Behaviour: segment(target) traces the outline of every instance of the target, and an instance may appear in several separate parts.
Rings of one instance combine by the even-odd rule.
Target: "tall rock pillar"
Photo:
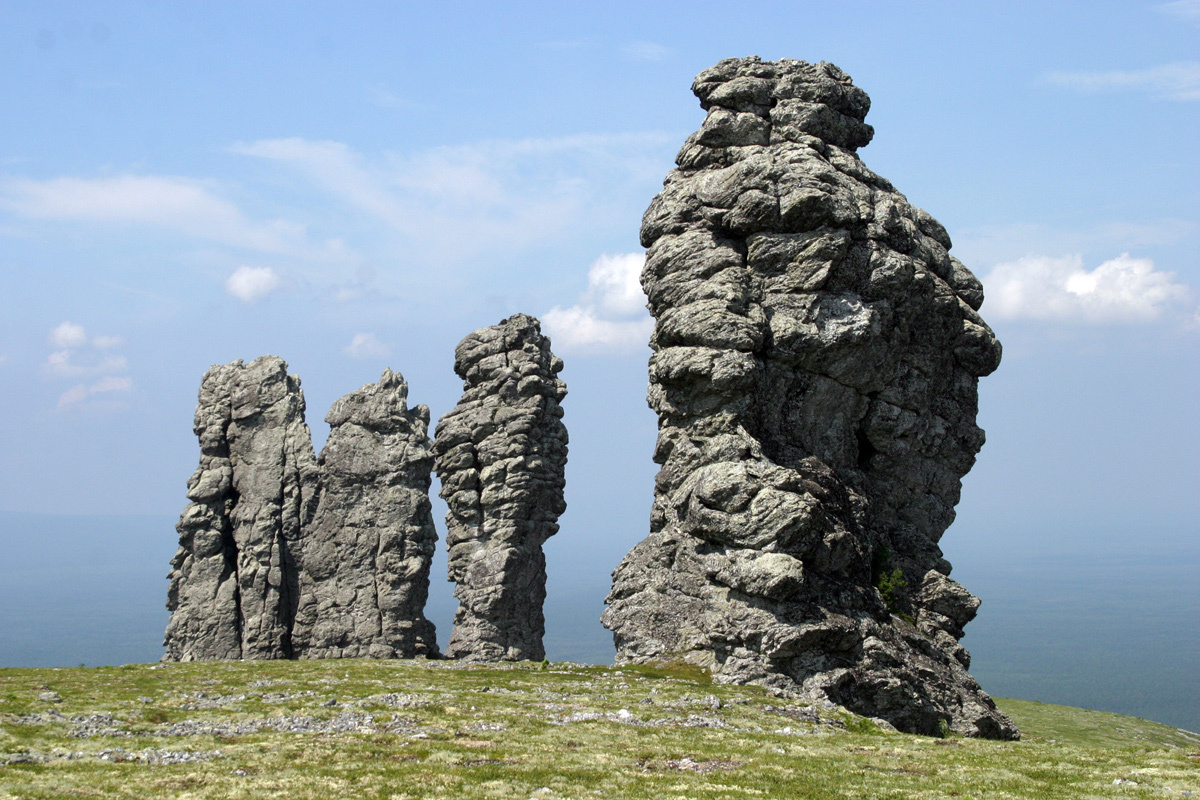
[[[320,455],[321,493],[315,516],[306,534],[300,585],[300,600],[293,637],[298,658],[363,657],[381,658],[434,656],[438,654],[434,625],[423,616],[429,585],[429,569],[437,538],[429,497],[433,464],[432,444],[427,435],[430,416],[426,405],[407,408],[408,385],[400,374],[385,369],[378,383],[368,384],[336,401],[326,418],[332,429]]]
[[[201,463],[187,485],[190,502],[177,525],[180,545],[171,565],[168,608],[173,612],[165,634],[165,660],[252,659],[290,658],[293,654],[291,631],[299,596],[298,558],[302,532],[315,507],[319,479],[309,430],[304,421],[304,401],[298,378],[288,374],[284,360],[267,355],[245,365],[241,360],[210,369],[203,378],[193,427],[201,445]]]
[[[457,583],[455,594],[459,603],[446,655],[473,661],[534,660],[544,659],[545,560],[541,545],[559,529],[556,520],[565,509],[563,496],[567,441],[560,403],[566,393],[565,384],[556,377],[564,363],[553,354],[536,318],[520,314],[468,335],[455,350],[455,371],[464,381],[464,391],[457,406],[439,420],[435,435],[436,470],[442,483],[441,495],[448,504],[449,579]]]
[[[958,642],[980,602],[952,579],[937,542],[954,517],[962,478],[985,440],[976,424],[977,380],[998,367],[1001,346],[979,315],[982,285],[950,252],[947,230],[864,164],[855,151],[872,140],[868,96],[833,64],[751,58],[725,60],[699,75],[692,87],[708,117],[677,154],[677,164],[644,216],[640,237],[648,251],[642,282],[654,320],[648,401],[659,415],[656,489],[649,534],[617,567],[603,622],[614,632],[618,663],[681,657],[710,667],[719,681],[760,683],[797,696],[833,701],[863,715],[885,718],[904,731],[935,734],[945,727],[965,735],[1015,739],[1017,730],[967,672],[970,657]]]

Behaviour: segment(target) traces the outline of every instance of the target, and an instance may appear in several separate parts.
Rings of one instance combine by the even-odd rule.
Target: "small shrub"
[[[892,571],[883,573],[880,577],[876,585],[882,596],[885,604],[891,613],[898,614],[903,611],[903,592],[908,586],[901,569],[897,568]]]

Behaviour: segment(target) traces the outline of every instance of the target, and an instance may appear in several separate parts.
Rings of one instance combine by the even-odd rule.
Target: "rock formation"
[[[187,485],[190,502],[178,523],[179,547],[171,565],[164,661],[354,656],[390,657],[437,653],[433,627],[422,614],[428,587],[428,566],[435,539],[428,497],[432,459],[426,432],[430,415],[424,406],[406,409],[407,386],[399,375],[386,370],[381,380],[337,401],[326,420],[334,427],[319,463],[314,457],[300,382],[279,357],[265,356],[246,365],[241,361],[211,368],[202,380],[194,427],[201,446],[201,463]]]
[[[366,385],[336,401],[326,418],[332,430],[320,455],[321,493],[314,520],[305,533],[299,604],[294,631],[298,658],[359,657],[388,658],[438,655],[434,626],[423,616],[429,583],[429,569],[437,538],[429,497],[433,463],[432,443],[426,435],[431,415],[425,405],[407,409],[408,387],[402,376],[386,369],[378,383]]]
[[[299,595],[297,561],[303,528],[315,504],[318,488],[317,471],[298,378],[287,374],[287,366],[281,359],[267,356],[245,365],[240,360],[210,369],[203,377],[193,426],[201,447],[200,465],[187,484],[190,502],[177,525],[181,545],[172,561],[167,608],[172,612],[165,635],[166,661],[287,658],[293,656],[292,627]]]
[[[952,243],[944,228],[865,166],[854,151],[871,140],[868,96],[833,64],[729,59],[699,74],[692,88],[709,114],[698,132],[689,137],[642,223],[641,238],[648,251],[642,280],[656,324],[651,342],[649,402],[659,415],[658,472],[650,533],[616,568],[603,623],[613,631],[620,663],[681,657],[710,667],[719,681],[760,683],[784,693],[833,702],[911,732],[1014,738],[1019,732],[968,674],[969,656],[958,642],[980,602],[952,579],[937,542],[953,518],[961,484],[985,438],[976,424],[977,379],[998,367],[1001,346],[979,315],[982,284],[948,252]]]
[[[567,441],[560,403],[567,391],[564,383],[556,377],[564,363],[552,353],[536,319],[520,314],[468,335],[455,350],[455,371],[464,381],[464,392],[457,406],[439,420],[435,435],[436,468],[448,506],[449,579],[456,582],[455,596],[460,601],[446,655],[471,661],[543,660],[545,565],[542,544],[559,529],[556,520],[565,509],[563,496]]]

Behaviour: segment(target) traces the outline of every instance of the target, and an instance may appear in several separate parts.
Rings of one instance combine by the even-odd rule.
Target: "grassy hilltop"
[[[230,662],[88,668],[0,670],[0,799],[91,797],[122,798],[539,798],[983,798],[1200,797],[1200,738],[1160,724],[1113,714],[1014,700],[999,701],[1025,733],[1020,743],[928,738],[884,731],[865,718],[776,698],[755,687],[715,685],[698,669],[678,666],[609,668],[568,664],[469,666],[448,662],[347,660],[286,662]]]

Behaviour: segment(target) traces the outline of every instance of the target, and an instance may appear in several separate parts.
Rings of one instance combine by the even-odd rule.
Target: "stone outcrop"
[[[613,631],[620,663],[681,657],[710,667],[720,681],[760,683],[783,693],[833,702],[911,732],[1016,738],[1017,730],[967,672],[970,657],[958,642],[980,602],[953,580],[937,543],[953,518],[962,478],[985,440],[976,424],[977,380],[999,366],[1001,346],[979,315],[982,284],[951,255],[946,229],[867,168],[854,151],[871,140],[868,96],[834,65],[749,58],[726,60],[699,75],[692,87],[708,114],[699,131],[689,137],[642,223],[641,238],[648,251],[642,281],[654,319],[648,400],[660,419],[651,532],[617,567],[603,622]]]
[[[320,455],[321,493],[314,519],[305,533],[299,604],[294,631],[298,658],[437,656],[434,625],[423,616],[429,585],[429,569],[437,539],[429,497],[433,463],[432,443],[426,435],[431,415],[425,405],[407,409],[408,387],[402,376],[388,369],[378,381],[338,399],[325,419],[332,429]]]
[[[299,591],[297,562],[303,528],[314,507],[318,489],[317,469],[298,378],[289,375],[284,361],[268,355],[246,365],[239,361],[211,368],[203,377],[193,426],[201,447],[201,461],[187,485],[190,502],[177,525],[180,544],[172,563],[167,607],[172,613],[165,635],[165,660],[254,659],[289,658],[293,653],[292,631]]]
[[[446,655],[471,661],[543,660],[545,573],[544,542],[558,530],[557,519],[566,508],[563,496],[567,441],[560,403],[566,393],[565,384],[556,377],[564,363],[552,353],[536,319],[520,313],[496,325],[473,332],[455,350],[455,371],[464,381],[464,391],[457,406],[439,420],[435,436],[436,470],[442,483],[441,495],[448,504],[447,522],[448,568],[459,603]]]
[[[424,406],[406,409],[407,386],[399,375],[386,370],[381,380],[337,401],[326,420],[334,427],[319,462],[314,456],[300,383],[279,357],[265,356],[245,365],[241,360],[209,369],[202,380],[194,427],[201,446],[201,463],[187,485],[190,502],[178,522],[179,547],[171,565],[164,661],[356,656],[388,657],[437,654],[433,626],[422,616],[435,538],[428,497],[432,459],[427,432],[429,413]]]

